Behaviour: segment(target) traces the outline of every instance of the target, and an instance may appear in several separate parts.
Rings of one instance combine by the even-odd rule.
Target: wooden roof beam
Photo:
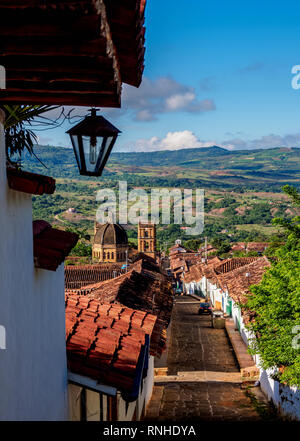
[[[72,73],[76,70],[76,73],[98,73],[105,76],[110,75],[113,70],[113,63],[112,59],[102,55],[102,56],[89,57],[83,60],[74,55],[69,57],[66,63],[66,57],[60,55],[51,57],[41,56],[30,56],[30,65],[29,65],[27,56],[17,55],[0,57],[0,63],[4,65],[8,74],[11,70],[29,72],[37,72],[52,73],[61,72]]]
[[[0,102],[3,104],[7,103],[14,104],[26,103],[27,104],[44,104],[53,105],[57,104],[61,105],[107,107],[120,108],[120,96],[116,94],[107,95],[107,93],[103,94],[99,92],[91,93],[84,92],[80,93],[69,92],[61,92],[59,93],[41,90],[33,92],[14,91],[11,93],[0,91]]]
[[[91,83],[77,81],[75,85],[73,81],[54,81],[46,83],[47,82],[23,81],[13,81],[9,80],[7,83],[7,87],[10,92],[17,92],[22,90],[25,92],[36,91],[49,92],[53,91],[59,93],[67,92],[80,93],[86,92],[89,93],[97,93],[101,92],[109,94],[116,93],[117,95],[117,86],[112,80],[110,84],[98,81]]]
[[[100,54],[104,57],[106,54],[106,40],[102,37],[95,40],[85,42],[85,41],[78,42],[78,44],[61,42],[57,39],[53,39],[53,41],[45,40],[41,38],[37,41],[33,39],[32,43],[25,38],[25,39],[20,38],[11,40],[4,43],[0,41],[0,55],[5,56],[15,55],[30,56],[45,56],[50,57],[59,56],[70,57],[68,56],[85,57],[95,57],[95,53]]]
[[[0,5],[0,36],[13,39],[16,37],[48,37],[58,39],[67,38],[75,43],[79,41],[89,40],[95,38],[101,37],[101,14],[94,14],[82,15],[70,13],[47,13],[43,11],[36,11],[16,12],[13,10],[3,10]],[[3,46],[6,42],[5,40],[1,42]],[[63,40],[59,43],[63,45]]]

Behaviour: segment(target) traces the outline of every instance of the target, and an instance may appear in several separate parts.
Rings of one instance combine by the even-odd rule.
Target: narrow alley
[[[240,371],[236,361],[235,356],[224,329],[215,329],[211,327],[211,320],[209,315],[200,316],[197,314],[199,305],[198,301],[190,297],[184,296],[176,298],[173,311],[166,370],[160,369],[155,379],[155,387],[145,420],[172,421],[200,420],[205,421],[248,421],[271,420],[277,418],[258,386],[249,388],[242,385]]]

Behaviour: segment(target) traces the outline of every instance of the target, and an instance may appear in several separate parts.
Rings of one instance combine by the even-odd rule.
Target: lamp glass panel
[[[77,162],[79,169],[81,169],[82,165],[81,163],[79,150],[78,137],[75,135],[71,135],[71,137],[73,148]]]
[[[115,138],[112,136],[108,137],[106,137],[106,141],[104,146],[103,147],[103,156],[104,158],[106,154],[109,149],[110,146],[112,141]]]

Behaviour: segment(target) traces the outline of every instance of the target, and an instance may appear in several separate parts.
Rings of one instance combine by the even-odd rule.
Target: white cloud
[[[133,143],[127,144],[123,150],[124,151],[147,151],[172,150],[176,150],[188,148],[195,148],[208,147],[216,144],[213,142],[204,142],[200,141],[194,133],[188,130],[183,130],[185,131],[168,132],[164,138],[153,137],[149,139],[139,139]]]
[[[249,140],[245,140],[241,138],[236,138],[225,141],[224,142],[227,148],[231,150],[252,149],[260,149],[280,147],[300,147],[300,132],[295,134],[289,134],[281,136],[282,135],[271,134],[262,136],[262,137]]]
[[[182,148],[191,148],[204,147],[208,145],[198,140],[198,139],[192,131],[184,130],[186,131],[171,132],[167,133],[166,137],[161,141],[161,145],[162,149],[166,149],[175,150]],[[210,142],[209,145],[213,145]]]
[[[300,133],[292,135],[291,134],[283,136],[271,134],[263,136],[260,138],[249,140],[248,141],[241,138],[235,138],[219,142],[215,140],[209,141],[200,140],[192,131],[188,130],[168,132],[165,137],[161,138],[155,136],[149,139],[139,139],[131,143],[127,143],[117,151],[148,151],[176,150],[190,148],[200,148],[213,146],[215,145],[231,151],[236,150],[258,149],[280,147],[300,147]]]
[[[195,94],[191,92],[187,92],[183,94],[178,94],[172,95],[166,99],[165,103],[166,109],[170,110],[171,111],[183,109],[187,107],[194,99],[195,101]]]
[[[136,88],[126,85],[124,86],[122,98],[122,108],[132,112],[134,120],[139,121],[151,121],[156,120],[159,114],[173,112],[183,112],[198,113],[210,111],[215,109],[214,101],[210,99],[199,100],[194,88],[187,86],[176,81],[170,77],[161,77],[153,81],[145,76],[140,87]]]

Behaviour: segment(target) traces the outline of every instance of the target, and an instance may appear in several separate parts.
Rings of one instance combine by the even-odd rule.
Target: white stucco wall
[[[300,390],[295,387],[290,387],[282,384],[272,379],[273,369],[264,370],[261,366],[260,357],[256,354],[253,358],[256,364],[260,369],[260,385],[261,389],[269,400],[273,402],[281,414],[288,418],[300,421]],[[253,336],[244,325],[239,306],[233,301],[233,319],[240,318],[240,333],[243,340],[248,347],[249,343]]]
[[[1,124],[0,131],[0,325],[5,327],[6,335],[6,350],[0,350],[0,420],[59,420],[67,418],[67,376],[65,342],[64,272],[63,265],[55,272],[34,269],[33,262],[32,210],[31,195],[10,190],[7,185],[5,166],[5,159],[3,129]]]
[[[132,421],[135,413],[136,420],[140,420],[142,415],[143,409],[145,409],[151,398],[153,390],[154,380],[154,357],[150,355],[147,375],[143,380],[141,385],[138,399],[126,405],[126,401],[124,401],[119,390],[117,393],[118,421]],[[69,419],[72,421],[80,421],[80,395],[82,387],[70,383],[68,387],[69,407]],[[99,392],[86,389],[86,405],[87,421],[100,421],[100,401]],[[103,421],[107,421],[108,416],[107,405],[108,405],[107,396],[103,394]]]
[[[262,390],[268,398],[268,400],[273,402],[279,410],[281,414],[289,419],[300,421],[300,390],[296,387],[291,387],[280,383],[276,381],[271,378],[272,373],[271,369],[267,371],[261,368],[260,373],[260,385]]]

